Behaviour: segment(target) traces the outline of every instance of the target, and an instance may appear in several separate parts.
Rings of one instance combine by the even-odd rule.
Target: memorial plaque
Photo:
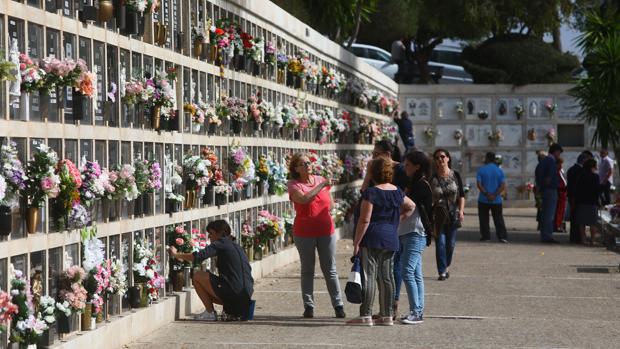
[[[519,151],[498,151],[495,155],[501,155],[502,159],[501,167],[506,175],[520,175],[522,171],[523,164],[522,157],[522,153]]]
[[[465,131],[465,138],[467,141],[468,146],[473,147],[485,146],[489,146],[490,142],[488,138],[489,135],[492,131],[492,125],[467,125]]]
[[[522,146],[523,142],[522,131],[522,125],[497,125],[497,129],[501,130],[504,136],[504,140],[499,143],[500,146],[508,146],[515,147]]]
[[[552,105],[554,102],[551,97],[528,97],[526,100],[527,102],[525,106],[524,106],[529,119],[548,119],[552,118],[552,113],[547,109],[547,105]],[[557,109],[554,113],[557,114]]]
[[[452,169],[457,170],[455,171],[463,172],[464,164],[461,151],[448,151],[450,152],[451,162]]]
[[[459,105],[462,110],[463,106],[463,102],[461,98],[439,98],[436,100],[435,111],[435,116],[437,119],[448,120],[457,120],[462,118],[458,111]]]
[[[434,142],[427,137],[425,135],[425,130],[431,125],[415,125],[414,123],[414,134],[415,142],[416,146],[421,147],[419,146],[425,147],[425,149],[429,150],[428,146],[432,148],[434,146]]]
[[[432,105],[431,98],[406,98],[406,109],[410,117],[414,122],[422,120],[425,121],[431,120],[432,114]]]
[[[439,132],[438,136],[437,136],[435,144],[439,147],[459,147],[465,145],[464,132],[461,125],[457,124],[451,125],[438,125],[437,128]],[[463,136],[460,143],[455,138],[455,131],[460,130]]]
[[[520,187],[523,183],[523,181],[519,178],[507,178],[506,181],[506,193],[504,199],[507,201],[520,199],[520,195],[523,195],[518,192],[519,185]]]
[[[556,130],[554,126],[549,124],[541,125],[534,125],[530,124],[526,126],[526,144],[528,148],[534,148],[546,150],[549,145],[549,140],[547,137],[547,135],[551,129]]]
[[[500,97],[497,102],[495,108],[495,113],[497,120],[506,121],[514,121],[519,120],[524,117],[525,113],[525,108],[522,100],[518,98],[508,97]],[[518,106],[523,111],[520,115],[517,111]]]
[[[465,98],[463,107],[467,120],[490,120],[492,112],[492,102],[491,98]]]
[[[568,96],[562,96],[557,98],[557,103],[558,107],[557,114],[558,118],[564,120],[578,120],[579,116],[577,115],[581,112],[581,107],[578,102],[574,97]]]

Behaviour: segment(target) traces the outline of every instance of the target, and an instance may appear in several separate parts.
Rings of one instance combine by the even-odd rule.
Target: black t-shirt
[[[195,263],[200,263],[206,259],[213,257],[217,257],[217,261],[216,265],[218,270],[220,279],[225,282],[233,293],[240,294],[245,290],[249,298],[253,293],[253,279],[251,273],[251,267],[246,255],[240,246],[228,238],[223,238],[212,243],[204,249],[194,253]]]

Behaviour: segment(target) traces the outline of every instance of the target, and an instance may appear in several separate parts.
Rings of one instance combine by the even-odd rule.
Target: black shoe
[[[439,274],[438,281],[443,281],[447,279],[446,274],[441,274],[440,276]]]
[[[450,276],[449,272],[446,272],[445,274],[445,278],[448,279]]]
[[[490,241],[490,238],[482,237],[481,236],[480,241],[486,242],[484,241]]]
[[[335,309],[335,314],[336,318],[345,318],[346,316],[343,306],[337,306],[333,309]]]
[[[559,244],[560,242],[556,240],[552,239],[548,240],[542,240],[543,243],[555,244]]]
[[[498,240],[502,243],[506,244],[507,242],[508,244],[508,240],[504,239],[503,239]]]
[[[303,315],[304,318],[313,318],[313,307],[307,306],[305,306],[305,309]]]

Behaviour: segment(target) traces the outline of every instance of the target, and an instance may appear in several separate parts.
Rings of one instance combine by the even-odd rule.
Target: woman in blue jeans
[[[433,155],[435,167],[435,173],[429,181],[431,187],[433,198],[433,226],[436,243],[436,255],[437,267],[439,276],[438,280],[443,281],[449,278],[450,274],[448,269],[452,263],[452,258],[456,243],[456,233],[457,229],[462,223],[464,219],[464,203],[465,205],[463,186],[460,174],[450,168],[451,159],[448,151],[440,148],[435,151]]]
[[[404,163],[406,173],[410,180],[405,193],[415,204],[415,211],[410,217],[400,223],[398,231],[401,251],[400,260],[402,278],[406,287],[409,303],[409,313],[401,317],[401,323],[406,324],[417,324],[423,322],[424,304],[424,286],[422,262],[422,251],[432,242],[430,233],[431,223],[429,216],[432,209],[432,191],[427,179],[430,175],[430,161],[423,152],[415,151],[407,154]]]

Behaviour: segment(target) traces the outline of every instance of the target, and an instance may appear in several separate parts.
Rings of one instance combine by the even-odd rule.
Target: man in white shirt
[[[599,173],[601,188],[601,205],[607,205],[611,203],[611,187],[613,180],[613,160],[609,156],[608,149],[601,149],[600,153],[601,161],[599,167]]]

